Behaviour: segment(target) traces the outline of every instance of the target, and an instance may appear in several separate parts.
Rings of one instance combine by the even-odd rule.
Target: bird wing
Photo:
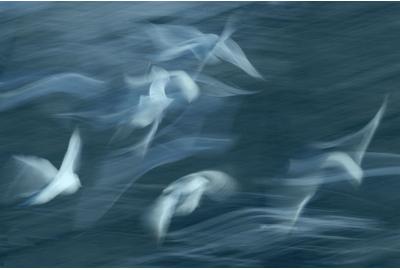
[[[51,182],[54,178],[56,175],[58,171],[51,162],[45,159],[33,156],[16,155],[12,157],[23,167],[20,169],[26,169],[35,171],[33,172],[35,173],[39,173],[42,177],[43,182],[47,184]]]
[[[214,50],[215,55],[223,60],[228,62],[236,66],[241,69],[248,74],[253,77],[262,79],[262,75],[258,72],[250,62],[243,51],[238,44],[231,39],[227,39],[222,42],[218,42]]]
[[[197,52],[196,48],[200,45],[198,43],[192,42],[185,42],[185,43],[169,48],[168,48],[164,50],[158,55],[157,60],[162,61],[166,61],[174,59],[186,54],[187,54],[194,52],[197,58],[196,50]]]
[[[362,179],[363,175],[363,172],[361,168],[357,162],[351,157],[347,154],[343,152],[331,152],[333,153],[328,153],[325,159],[322,164],[322,167],[339,167],[343,168],[356,184],[361,184]]]
[[[230,17],[226,23],[222,32],[220,36],[220,39],[223,41],[228,39],[235,31],[236,30],[234,26],[235,22],[235,19],[232,17]]]
[[[226,84],[209,76],[207,76],[203,74],[199,74],[196,79],[196,81],[204,85],[204,87],[202,87],[202,92],[203,92],[207,95],[217,97],[226,97],[238,95],[248,95],[257,93],[260,91],[249,91],[237,88]]]
[[[188,102],[190,102],[196,99],[199,95],[199,88],[197,84],[195,82],[186,72],[178,70],[179,71],[175,71],[171,72],[171,75],[173,79],[173,82],[177,84],[178,88],[181,90],[182,94]]]
[[[31,156],[23,156],[19,155],[17,156],[13,156],[13,158],[16,162],[16,175],[8,189],[6,196],[8,199],[13,201],[22,198],[27,198],[35,194],[36,194],[54,180],[58,171],[48,160],[42,158]]]
[[[135,127],[139,127],[142,128],[147,126],[154,122],[158,114],[157,108],[155,108],[153,103],[150,97],[146,96],[140,96],[139,103],[134,114],[131,122]]]
[[[296,208],[296,210],[294,213],[293,218],[291,222],[291,228],[293,228],[296,224],[298,220],[302,214],[306,206],[313,197],[315,193],[313,192],[311,192],[311,193],[305,196],[299,203]]]
[[[169,80],[169,77],[166,78],[164,77],[160,78],[156,78],[151,84],[149,90],[149,97],[154,100],[163,100],[168,99],[167,94],[166,96],[165,89],[167,84]]]
[[[64,158],[60,167],[60,171],[75,171],[79,165],[79,159],[81,150],[81,146],[82,144],[80,134],[78,129],[75,129],[70,138],[66,154],[65,154]]]
[[[125,75],[124,79],[127,84],[133,88],[138,87],[151,83],[151,81],[148,75],[138,76],[131,76]]]
[[[132,148],[137,150],[141,156],[144,156],[146,154],[151,143],[154,138],[157,131],[160,123],[161,121],[162,115],[159,115],[154,118],[153,124],[151,128],[142,141],[135,145],[135,146]]]
[[[202,187],[195,190],[188,195],[177,205],[176,210],[176,215],[186,215],[190,214],[199,206],[202,196],[203,195],[205,190],[204,187]]]
[[[151,228],[155,234],[158,239],[161,240],[164,238],[170,224],[172,216],[174,215],[175,208],[177,203],[177,198],[172,194],[166,196],[162,196],[158,198],[155,204],[152,209],[148,218],[149,224]]]
[[[63,176],[56,177],[56,179],[47,185],[44,189],[37,193],[29,199],[26,203],[29,205],[38,205],[46,203],[50,201],[63,192],[70,184],[69,179],[66,179],[67,175],[64,174]]]
[[[323,149],[338,147],[350,147],[354,151],[350,151],[349,155],[353,157],[356,163],[360,164],[369,145],[378,127],[386,109],[387,103],[387,97],[385,97],[384,101],[379,110],[375,115],[373,119],[365,126],[360,130],[354,133],[330,142],[317,143],[313,145],[318,148]]]

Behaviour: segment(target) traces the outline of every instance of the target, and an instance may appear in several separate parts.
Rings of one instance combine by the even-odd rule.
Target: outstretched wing
[[[125,75],[124,79],[127,84],[131,87],[134,88],[149,84],[151,83],[151,79],[148,75],[138,76],[131,76]]]
[[[349,155],[354,159],[356,163],[360,165],[367,149],[376,131],[385,112],[387,104],[387,97],[385,97],[384,101],[379,110],[375,115],[373,119],[365,126],[360,130],[352,134],[343,137],[333,141],[329,142],[317,143],[313,145],[317,148],[324,149],[343,147],[349,148]]]
[[[313,192],[309,192],[311,193],[307,195],[301,200],[296,208],[297,208],[294,213],[293,218],[291,221],[291,230],[295,226],[298,220],[302,214],[305,208],[309,202],[313,197],[315,193],[315,191]]]
[[[199,74],[196,79],[197,82],[204,85],[204,87],[202,87],[202,93],[203,93],[210,96],[219,97],[226,97],[238,95],[249,95],[258,93],[260,91],[249,91],[237,88],[226,84],[209,76],[203,74]]]
[[[16,176],[9,188],[7,194],[8,199],[14,200],[22,197],[25,198],[31,196],[44,188],[53,181],[58,171],[48,160],[42,158],[31,156],[24,156],[18,155],[12,157],[16,162],[17,168]]]
[[[51,182],[54,178],[58,171],[51,163],[51,162],[45,159],[33,156],[16,155],[12,157],[19,163],[22,170],[29,170],[33,172],[31,173],[39,174],[42,176],[43,182],[47,184]]]
[[[163,196],[158,199],[153,207],[153,208],[148,217],[148,222],[151,229],[155,234],[158,240],[160,241],[164,238],[170,224],[172,216],[174,215],[175,208],[177,203],[177,198],[172,194],[167,196]]]
[[[71,172],[66,172],[58,175],[57,176],[54,181],[49,184],[43,189],[39,192],[29,198],[26,204],[31,205],[35,205],[44,204],[50,201],[59,195],[62,194],[66,195],[75,193],[79,189],[80,185],[80,181],[77,175]]]
[[[238,67],[251,76],[256,78],[263,79],[262,75],[258,72],[250,62],[243,51],[238,44],[231,39],[227,39],[222,42],[218,42],[214,50],[215,55],[223,60],[228,62]]]
[[[191,42],[186,42],[177,46],[165,49],[158,55],[157,60],[160,61],[166,61],[174,59],[179,57],[185,55],[192,53],[193,52],[197,57],[196,51],[198,50],[195,48],[199,47],[200,44],[195,42],[189,41]]]
[[[75,129],[69,141],[68,148],[61,165],[60,170],[60,171],[64,171],[68,170],[75,171],[79,165],[79,160],[81,148],[81,139],[80,134],[78,129]]]

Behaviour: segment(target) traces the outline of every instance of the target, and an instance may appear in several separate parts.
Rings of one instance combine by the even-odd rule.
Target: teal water
[[[400,148],[399,133],[400,38],[400,5],[393,2],[130,2],[1,2],[0,8],[0,159],[4,165],[1,169],[0,262],[3,267],[338,267],[395,267],[399,265],[399,220],[397,213],[399,199],[398,166]],[[220,98],[204,95],[190,105],[179,97],[166,115],[146,156],[141,158],[130,152],[122,154],[118,151],[139,142],[148,130],[128,131],[118,139],[111,140],[118,128],[124,127],[145,89],[130,89],[123,76],[138,76],[147,72],[151,63],[170,70],[196,70],[197,66],[191,57],[158,64],[154,57],[158,50],[144,29],[147,24],[170,24],[195,27],[206,33],[221,33],[229,18],[234,18],[235,31],[232,36],[265,80],[255,79],[229,63],[206,66],[204,73],[230,85],[258,93]],[[372,119],[381,105],[387,95],[387,109],[369,145],[362,167],[366,173],[361,186],[353,186],[346,180],[321,185],[303,211],[295,230],[288,234],[281,231],[279,225],[285,213],[274,200],[286,192],[278,184],[288,176],[290,160],[314,157],[319,152],[309,145],[317,142],[334,140],[358,131]],[[61,164],[71,133],[77,126],[80,130],[83,144],[79,174],[83,187],[73,195],[58,197],[45,205],[25,207],[10,199],[10,187],[15,179],[12,156],[22,154],[47,158],[57,167]],[[227,172],[237,180],[237,192],[224,200],[203,199],[199,207],[190,215],[173,218],[169,231],[162,245],[158,245],[144,220],[152,204],[167,185],[184,175],[206,169],[217,169]],[[53,80],[56,74],[68,74],[65,78]]]

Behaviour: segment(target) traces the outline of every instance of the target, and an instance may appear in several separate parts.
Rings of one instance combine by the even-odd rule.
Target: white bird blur
[[[31,174],[35,174],[41,176],[37,180],[42,182],[36,184],[41,184],[44,188],[31,194],[19,194],[24,197],[28,196],[30,197],[26,203],[28,205],[38,205],[47,203],[59,195],[67,195],[75,193],[81,186],[81,182],[76,172],[78,166],[81,148],[81,139],[78,130],[75,130],[70,138],[68,148],[58,171],[51,162],[45,159],[33,156],[19,156],[21,155],[14,156],[14,159],[20,163],[23,167],[31,172]]]
[[[164,189],[161,195],[156,201],[147,217],[148,224],[157,237],[158,241],[162,241],[166,234],[170,223],[173,216],[182,216],[191,214],[199,205],[204,194],[215,200],[221,199],[232,193],[235,188],[235,183],[232,177],[225,173],[220,171],[210,170],[206,170],[187,175],[177,180]]]
[[[141,155],[145,155],[150,144],[156,133],[164,115],[166,110],[174,100],[166,95],[166,88],[168,84],[175,84],[180,90],[187,101],[190,102],[197,98],[199,94],[199,90],[197,85],[186,72],[177,70],[175,71],[167,71],[160,67],[153,66],[149,74],[142,77],[126,77],[126,80],[129,85],[135,87],[150,84],[149,93],[147,96],[142,95],[140,98],[139,103],[132,118],[131,123],[135,128],[143,128],[152,124],[152,127],[143,140],[138,144],[133,147],[133,149],[140,149],[139,151]]]
[[[388,96],[385,96],[384,100],[380,108],[373,118],[365,127],[358,131],[354,133],[338,139],[333,141],[327,142],[317,143],[313,146],[320,149],[345,148],[349,149],[345,152],[348,152],[350,157],[358,164],[360,165],[367,149],[377,129],[386,110]]]
[[[351,178],[352,183],[358,185],[362,183],[363,172],[361,166],[365,153],[378,127],[386,109],[387,103],[387,97],[385,97],[384,101],[380,108],[372,120],[360,130],[354,133],[330,142],[318,143],[313,144],[314,147],[324,151],[321,155],[304,160],[291,160],[289,171],[293,174],[299,171],[307,171],[312,172],[330,168],[337,168],[341,169],[348,174]]]
[[[315,194],[315,190],[310,192],[303,198],[303,199],[299,201],[295,208],[294,214],[292,219],[291,220],[290,224],[289,229],[293,229],[295,226],[299,218],[302,214],[304,210],[305,207],[314,196]]]
[[[180,90],[185,99],[189,102],[191,102],[198,98],[200,92],[209,96],[220,97],[226,97],[238,95],[249,95],[257,93],[259,91],[249,91],[234,87],[224,83],[208,75],[200,74],[192,77],[186,72],[179,70],[167,71],[159,67],[153,66],[150,73],[144,76],[132,77],[126,76],[125,78],[126,82],[130,87],[135,88],[148,84],[152,84],[157,82],[157,80],[167,80],[167,82],[164,86],[164,90],[170,84]],[[200,84],[203,85],[200,91]]]
[[[243,51],[237,43],[230,38],[234,31],[228,22],[221,35],[211,34],[206,34],[193,27],[172,25],[154,25],[149,31],[151,38],[159,45],[164,48],[157,60],[166,61],[191,53],[201,62],[199,69],[200,72],[206,64],[217,64],[222,60],[228,62],[241,69],[249,75],[256,78],[263,79],[262,75],[258,72],[250,62]]]
[[[287,208],[293,211],[293,218],[289,223],[294,226],[306,206],[316,193],[320,185],[329,181],[329,175],[325,174],[327,169],[338,169],[344,172],[347,176],[342,179],[348,179],[355,187],[362,183],[363,175],[361,164],[366,151],[373,137],[386,109],[387,103],[387,96],[384,101],[380,108],[372,120],[363,128],[357,132],[331,142],[314,144],[314,146],[327,152],[305,160],[291,160],[289,171],[291,175],[301,174],[303,176],[283,179],[285,183],[290,185],[295,188],[292,191],[289,187],[288,193],[293,193],[292,198],[287,200],[290,206]]]
[[[180,70],[176,70],[168,71],[160,67],[156,66],[152,66],[150,72],[144,76],[140,77],[126,77],[126,82],[130,85],[134,87],[141,86],[148,84],[159,90],[155,92],[159,93],[163,92],[165,97],[165,88],[171,84],[179,89],[184,97],[189,103],[196,99],[199,95],[199,88],[195,82],[187,72]]]

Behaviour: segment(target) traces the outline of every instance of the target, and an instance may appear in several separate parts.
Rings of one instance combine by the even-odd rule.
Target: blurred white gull
[[[172,216],[178,216],[189,215],[199,206],[202,196],[206,195],[215,200],[219,200],[232,193],[235,188],[235,183],[232,177],[225,173],[220,171],[210,170],[206,170],[187,175],[177,180],[164,189],[161,195],[156,201],[147,217],[148,223],[151,229],[155,234],[158,240],[161,242],[167,232]]]
[[[307,171],[311,172],[331,168],[339,168],[348,174],[353,184],[358,185],[362,183],[363,173],[361,166],[365,153],[379,125],[387,106],[387,97],[385,97],[383,104],[370,122],[360,130],[354,133],[330,142],[318,143],[313,144],[314,147],[324,152],[317,156],[304,160],[291,160],[289,171],[296,173],[300,171]]]
[[[342,179],[347,179],[355,186],[362,184],[363,172],[361,166],[364,155],[373,137],[386,109],[387,103],[387,97],[385,97],[383,104],[372,120],[363,128],[357,132],[331,142],[318,143],[313,146],[326,152],[320,155],[304,160],[291,160],[289,170],[289,174],[293,176],[298,175],[302,175],[297,177],[291,177],[284,179],[285,184],[293,187],[293,189],[289,188],[287,192],[292,194],[288,200],[289,204],[288,209],[292,209],[293,217],[290,223],[293,227],[306,206],[316,193],[320,185],[329,181],[330,177],[341,171],[348,176]],[[328,174],[328,170],[337,170],[332,174]]]
[[[185,71],[179,70],[168,71],[160,67],[153,66],[148,74],[144,76],[138,77],[126,77],[126,81],[130,86],[137,87],[150,84],[152,86],[157,84],[158,93],[160,93],[162,88],[163,94],[165,97],[165,88],[171,84],[179,89],[184,97],[188,102],[191,102],[197,98],[199,94],[199,89],[197,85],[194,81]]]
[[[20,163],[22,167],[21,169],[25,169],[31,171],[30,175],[40,175],[41,177],[37,179],[40,183],[44,188],[31,194],[19,194],[23,197],[29,196],[30,197],[25,204],[30,205],[37,205],[47,203],[59,195],[67,195],[75,193],[81,186],[80,180],[76,172],[78,166],[81,148],[81,139],[78,130],[75,130],[70,138],[68,148],[59,170],[57,170],[51,162],[42,158],[31,156],[14,156],[14,159]]]
[[[153,66],[149,74],[144,76],[132,77],[126,76],[125,79],[127,84],[133,89],[135,89],[144,85],[153,84],[160,80],[165,80],[168,82],[164,84],[164,89],[169,86],[179,89],[185,99],[189,102],[191,102],[198,98],[201,92],[209,96],[218,97],[228,97],[238,95],[249,95],[258,93],[260,91],[249,91],[228,85],[210,76],[202,74],[198,74],[197,76],[192,76],[185,72],[180,70],[168,71],[159,67]],[[202,86],[200,91],[200,85]]]
[[[170,84],[175,84],[181,91],[186,100],[190,102],[197,98],[199,94],[199,90],[197,85],[185,71],[167,71],[160,67],[152,66],[150,73],[142,77],[126,77],[126,82],[133,87],[137,87],[150,84],[149,92],[148,96],[141,95],[140,98],[139,103],[134,113],[131,123],[135,128],[143,128],[152,124],[152,127],[143,140],[138,144],[133,147],[133,149],[139,149],[139,152],[142,156],[146,154],[148,148],[157,131],[166,110],[170,105],[174,99],[168,97],[166,93],[166,87]]]
[[[193,54],[201,63],[199,70],[200,72],[206,64],[217,64],[222,60],[230,63],[241,69],[249,75],[256,78],[262,79],[262,75],[258,72],[250,62],[243,51],[237,43],[230,38],[234,31],[229,22],[225,27],[221,35],[211,34],[206,34],[193,27],[172,25],[154,25],[148,30],[149,34],[154,41],[164,49],[159,56],[157,60],[164,61],[171,60],[189,53]]]

